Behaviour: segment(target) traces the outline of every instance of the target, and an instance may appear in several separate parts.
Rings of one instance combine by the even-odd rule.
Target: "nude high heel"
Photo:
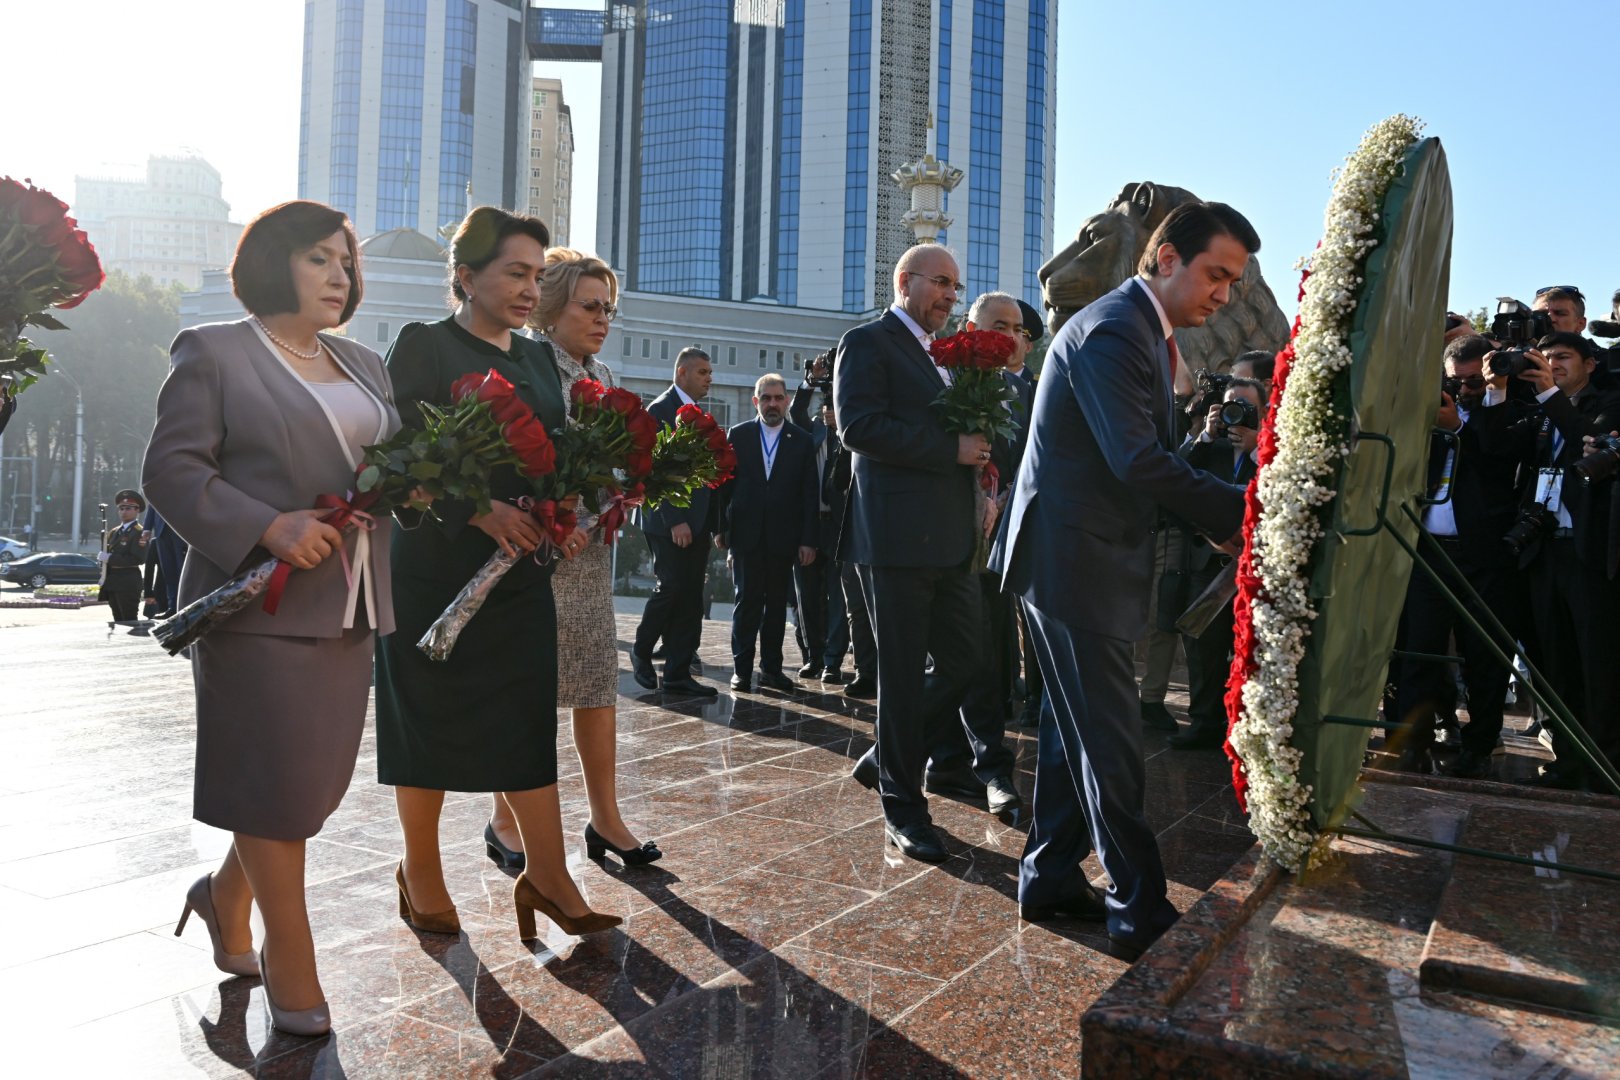
[[[187,891],[185,905],[174,934],[180,936],[191,913],[195,912],[204,923],[212,944],[213,960],[219,970],[232,976],[249,977],[259,974],[259,956],[253,948],[238,954],[227,954],[223,948],[218,917],[211,898],[211,873],[197,880]]]
[[[301,1010],[284,1010],[277,1006],[272,996],[266,955],[261,953],[259,960],[259,967],[265,1000],[274,1028],[285,1033],[303,1036],[323,1036],[331,1031],[331,1021],[328,1003],[324,1001],[313,1007]]]

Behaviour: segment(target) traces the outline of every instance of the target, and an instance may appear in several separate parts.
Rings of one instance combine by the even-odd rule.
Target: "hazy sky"
[[[1422,118],[1447,148],[1456,202],[1452,306],[1477,307],[1506,292],[1528,299],[1539,285],[1577,284],[1598,314],[1620,283],[1620,94],[1615,77],[1620,25],[1613,0],[1573,0],[1551,7],[1493,0],[1364,0],[1356,5],[1255,2],[1221,5],[1159,0],[1152,23],[1155,40],[1121,37],[1133,23],[1116,4],[1067,0],[1060,7],[1056,228],[1058,248],[1126,182],[1150,179],[1230,202],[1249,215],[1263,237],[1262,260],[1284,309],[1292,310],[1292,263],[1316,245],[1331,172],[1375,121],[1400,110]],[[9,51],[0,173],[31,177],[71,202],[75,174],[140,172],[147,153],[194,149],[220,169],[237,219],[295,194],[303,0],[153,0],[53,0],[2,5],[0,37],[31,46]],[[540,73],[561,75],[576,125],[574,241],[585,247],[594,236],[599,73],[588,65],[543,65]],[[547,0],[554,6],[592,7],[592,0]]]

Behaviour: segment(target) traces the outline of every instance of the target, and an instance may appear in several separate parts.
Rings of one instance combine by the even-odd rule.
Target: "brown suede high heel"
[[[534,914],[538,909],[567,934],[578,936],[604,931],[622,924],[622,918],[593,911],[578,917],[568,916],[536,889],[526,876],[519,876],[514,883],[513,896],[520,932],[520,940],[527,941],[538,938]]]
[[[461,930],[457,909],[453,906],[444,911],[433,913],[419,912],[412,906],[403,874],[403,862],[396,869],[396,881],[398,892],[399,912],[414,928],[426,932],[450,934],[459,934]]]

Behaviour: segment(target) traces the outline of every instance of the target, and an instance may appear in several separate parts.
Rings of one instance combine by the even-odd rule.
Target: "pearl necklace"
[[[258,316],[254,316],[253,320],[273,343],[294,356],[306,360],[313,360],[319,357],[325,347],[317,334],[316,348],[308,352],[301,351],[280,338],[269,329]]]

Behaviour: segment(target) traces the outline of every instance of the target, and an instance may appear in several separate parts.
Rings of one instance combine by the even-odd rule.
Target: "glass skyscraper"
[[[960,255],[969,295],[1000,288],[1039,302],[1037,268],[1051,255],[1056,0],[609,0],[602,25],[603,95],[597,247],[637,291],[862,313],[889,303],[893,264],[913,239],[899,219],[909,204],[889,175],[930,148],[930,117],[938,155],[967,172],[946,207],[956,221],[944,238]]]
[[[328,203],[348,214],[362,237],[408,227],[429,236],[464,217],[470,196],[473,203],[521,207],[526,188],[529,82],[524,0],[306,0],[298,177],[299,196]]]

